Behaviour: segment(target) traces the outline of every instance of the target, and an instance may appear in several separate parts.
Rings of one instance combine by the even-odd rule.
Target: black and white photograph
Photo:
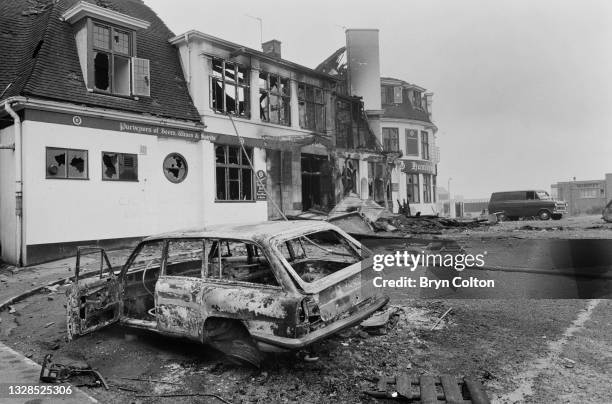
[[[0,0],[0,403],[237,404],[241,403],[612,404],[612,2],[605,0],[390,0],[236,1],[225,3],[201,0]]]

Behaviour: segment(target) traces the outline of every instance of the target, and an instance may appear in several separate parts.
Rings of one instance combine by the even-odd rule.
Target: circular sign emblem
[[[188,170],[187,162],[183,156],[177,153],[170,153],[164,160],[163,164],[163,168],[164,174],[168,180],[174,183],[178,183],[182,182],[185,178],[187,174]]]
[[[82,118],[79,116],[73,116],[73,118],[72,120],[74,125],[79,126],[82,124]]]

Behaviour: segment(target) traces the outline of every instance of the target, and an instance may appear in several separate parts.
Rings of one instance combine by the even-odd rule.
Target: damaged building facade
[[[0,30],[4,39],[0,44],[0,171],[0,256],[3,261],[19,265],[27,265],[73,254],[77,245],[94,244],[113,246],[132,244],[146,235],[192,225],[202,220],[204,172],[202,142],[203,125],[186,88],[176,49],[168,41],[173,35],[153,11],[140,1],[85,1],[63,0],[41,3],[22,0],[0,0]]]
[[[8,56],[0,68],[0,258],[6,262],[27,265],[74,254],[77,245],[127,246],[150,234],[218,223],[246,223],[291,216],[310,209],[327,211],[347,195],[355,194],[397,211],[397,200],[409,199],[423,213],[430,213],[423,205],[436,200],[434,191],[429,200],[424,193],[435,188],[435,158],[427,158],[425,143],[434,151],[435,126],[431,122],[431,97],[418,87],[400,81],[383,79],[381,88],[378,30],[346,30],[346,45],[313,69],[282,59],[280,41],[270,40],[259,51],[193,30],[175,36],[151,9],[139,0],[61,0],[36,7],[26,0],[0,0],[0,27],[12,40],[1,43],[0,54]],[[423,96],[417,116],[396,114],[407,109],[401,102],[385,103],[381,97],[383,86],[403,87],[403,102],[411,105],[417,91]],[[411,154],[413,144],[389,135],[393,126],[401,136],[417,131],[417,153]],[[409,188],[407,175],[418,174],[418,202],[415,185]]]
[[[395,78],[380,77],[379,46],[378,30],[372,29],[346,30],[346,46],[341,48],[316,68],[339,79],[337,106],[344,95],[362,100],[368,125],[376,142],[366,145],[345,135],[337,124],[336,153],[341,159],[347,155],[352,166],[359,166],[357,193],[364,199],[368,198],[397,212],[399,203],[409,202],[412,213],[421,212],[425,214],[437,213],[436,203],[437,165],[439,161],[439,149],[436,144],[437,127],[432,121],[432,94],[421,87]]]

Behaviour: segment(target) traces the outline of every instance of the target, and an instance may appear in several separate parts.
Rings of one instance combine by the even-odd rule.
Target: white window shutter
[[[145,59],[133,57],[132,60],[132,91],[133,95],[140,96],[150,96],[150,64],[148,59]]]
[[[403,89],[400,85],[399,87],[395,87],[393,88],[394,92],[394,103],[400,104],[403,103],[402,91]]]

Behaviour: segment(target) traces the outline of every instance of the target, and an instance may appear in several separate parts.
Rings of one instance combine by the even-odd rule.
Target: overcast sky
[[[445,187],[451,176],[451,191],[469,198],[488,197],[492,191],[528,188],[548,189],[556,181],[603,179],[606,172],[612,172],[612,0],[493,1],[489,0],[365,1],[252,1],[236,0],[226,3],[192,0],[145,0],[176,34],[194,29],[254,48],[259,48],[259,22],[247,15],[263,18],[263,41],[274,38],[282,41],[282,57],[312,68],[345,43],[344,28],[379,28],[380,35],[381,73],[416,84],[433,92],[433,118],[438,128],[437,141],[441,151],[438,184]]]

